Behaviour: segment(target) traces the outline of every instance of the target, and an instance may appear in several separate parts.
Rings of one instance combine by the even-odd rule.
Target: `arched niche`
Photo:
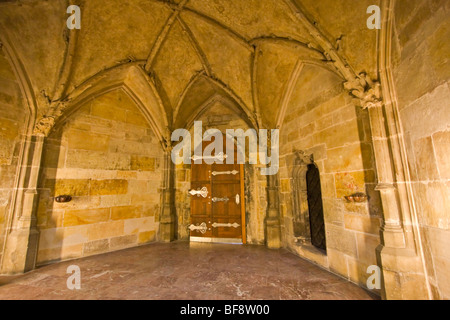
[[[309,218],[308,198],[306,176],[308,169],[308,165],[313,164],[313,156],[306,154],[302,151],[296,151],[294,163],[292,171],[292,200],[293,220],[292,218],[294,237],[296,238],[296,242],[301,244],[306,243],[310,243],[311,241]]]
[[[326,252],[326,243],[324,219],[321,190],[319,169],[315,163],[314,158],[312,154],[307,154],[302,151],[296,151],[294,163],[292,171],[292,188],[293,230],[296,243],[303,245],[311,245]]]
[[[43,156],[37,219],[37,224],[40,234],[37,262],[40,265],[55,261],[76,258],[136,246],[157,240],[159,236],[159,224],[162,208],[162,188],[164,184],[164,153],[159,138],[140,107],[124,88],[118,88],[88,99],[68,115],[62,117],[46,139]],[[72,200],[68,202],[58,202],[56,198],[62,195],[71,196]]]
[[[245,132],[249,129],[255,129],[252,124],[245,116],[240,109],[236,107],[235,103],[227,97],[215,94],[202,104],[195,107],[191,107],[194,111],[184,122],[179,124],[182,128],[186,128],[190,133],[193,147],[194,129],[194,121],[202,121],[202,134],[204,135],[207,129],[218,129],[228,139],[232,139],[239,151],[246,155],[246,161],[248,157],[248,141],[245,149],[236,138],[227,136],[226,129],[241,129]],[[263,244],[265,239],[264,230],[264,217],[265,209],[261,206],[265,204],[266,195],[265,188],[265,180],[258,179],[259,174],[257,165],[250,165],[247,160],[244,166],[245,212],[247,231],[247,243],[256,244]],[[188,237],[188,231],[190,212],[190,199],[188,193],[190,186],[191,165],[185,164],[177,166],[175,170],[176,188],[175,203],[177,215],[176,223],[177,235],[177,239],[186,240]],[[191,154],[195,153],[192,146]]]

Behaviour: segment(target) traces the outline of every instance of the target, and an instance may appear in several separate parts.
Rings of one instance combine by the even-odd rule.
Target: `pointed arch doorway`
[[[234,164],[227,164],[224,157],[222,161],[211,164],[206,164],[203,158],[201,164],[192,163],[191,168],[191,188],[189,192],[191,196],[190,217],[190,242],[197,242],[246,244],[245,204],[244,189],[244,164],[237,164],[237,147],[233,140],[234,148]],[[203,142],[202,148],[205,149],[211,142]],[[224,137],[224,145],[225,147],[228,139]]]

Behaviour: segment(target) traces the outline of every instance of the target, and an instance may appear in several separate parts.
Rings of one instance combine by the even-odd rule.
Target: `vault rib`
[[[151,72],[154,61],[159,52],[171,29],[173,25],[181,11],[189,0],[182,0],[175,9],[172,5],[168,5],[173,11],[171,15],[162,29],[155,43],[152,48],[150,53],[147,59],[147,61],[144,67],[146,72]]]
[[[319,49],[315,47],[314,47],[312,43],[306,43],[292,38],[273,36],[262,36],[250,40],[249,43],[252,45],[257,45],[257,43],[262,42],[270,42],[283,44],[284,43],[290,43],[292,44],[301,46],[320,54],[323,55],[323,52]]]
[[[181,95],[173,114],[173,121],[175,124],[180,108],[184,101],[187,94],[191,88],[201,76],[205,76],[205,74],[203,70],[202,70],[191,77],[190,81],[187,84]]]
[[[101,79],[107,78],[110,73],[120,69],[130,67],[134,65],[138,65],[146,61],[144,60],[137,60],[128,62],[120,63],[108,68],[106,68],[87,78],[82,82],[74,87],[74,89],[64,97],[64,101],[69,101],[69,102],[74,100],[86,90],[98,84]]]
[[[255,115],[258,126],[258,127],[262,126],[261,112],[259,103],[258,92],[257,79],[258,63],[260,52],[257,46],[258,45],[254,45],[254,50],[252,54],[252,61],[251,66],[252,70],[251,75],[251,86],[253,102],[255,110]]]
[[[158,106],[160,110],[164,117],[163,118],[165,122],[164,124],[167,129],[169,129],[169,116],[166,111],[165,106],[159,92],[156,87],[155,84],[150,77],[145,71],[142,67],[137,67],[138,72],[142,75],[148,84],[151,90],[158,102]]]
[[[208,16],[195,10],[186,6],[185,8],[184,6],[184,11],[189,12],[194,14],[205,21],[218,27],[224,30],[233,38],[245,45],[245,46],[249,51],[253,50],[251,45],[249,43],[249,39],[246,38],[242,35],[233,30],[220,22],[211,17]]]
[[[291,98],[293,91],[301,73],[303,69],[304,64],[300,58],[296,64],[286,84],[282,97],[280,104],[279,111],[276,121],[277,121],[276,125],[277,129],[281,129],[285,114]]]
[[[209,77],[205,75],[203,75],[203,77],[210,81],[212,84],[221,89],[232,99],[239,105],[251,122],[254,128],[258,127],[255,119],[255,116],[248,107],[242,99],[228,86],[219,79],[217,78]]]
[[[60,70],[59,77],[55,86],[52,96],[52,102],[62,100],[66,94],[68,89],[69,83],[70,82],[74,66],[74,57],[76,54],[79,35],[79,30],[73,29],[71,30],[66,30],[68,38],[65,53],[65,58],[62,65]],[[73,0],[68,1],[69,5],[73,5],[75,4]]]
[[[43,129],[49,129],[41,134],[48,135],[49,130],[53,130],[53,126],[60,121],[60,118],[67,117],[74,105],[78,105],[82,102],[88,101],[94,91],[94,95],[100,93],[102,94],[118,87],[125,87],[131,68],[135,67],[148,84],[151,93],[157,101],[159,112],[163,115],[163,119],[165,127],[168,128],[168,116],[165,110],[161,97],[152,80],[141,66],[146,61],[142,60],[127,63],[119,64],[110,68],[101,71],[86,80],[69,93],[64,99],[64,101],[60,101],[52,106],[48,112],[41,119],[51,119],[55,120]],[[109,77],[115,73],[118,75],[116,81],[112,84],[106,87],[101,88],[101,80]],[[39,120],[34,131],[37,131],[43,130],[39,127]],[[160,132],[165,132],[162,128],[157,131]]]
[[[311,22],[305,14],[293,0],[283,0],[286,4],[292,11],[296,18],[303,24],[310,34],[316,41],[317,43],[324,51],[323,53],[328,60],[332,61],[335,67],[347,81],[354,81],[356,77],[356,74],[349,64],[344,60],[331,43],[322,33],[315,25],[313,22]]]
[[[195,120],[199,118],[208,111],[208,109],[214,105],[214,103],[219,102],[223,104],[227,108],[233,112],[243,120],[251,128],[256,129],[254,121],[250,118],[238,103],[230,96],[225,96],[221,94],[215,93],[210,96],[200,105],[194,110],[190,117],[186,120],[184,124],[185,128],[191,128],[193,125]],[[243,118],[246,114],[248,118]]]
[[[181,18],[178,14],[177,19],[181,26],[184,32],[186,33],[190,43],[197,54],[200,61],[207,76],[211,76],[213,74],[212,71],[211,66],[206,56],[197,40],[189,27],[182,18]]]
[[[217,101],[220,101],[220,96],[216,93],[214,93],[206,99],[202,104],[195,108],[190,116],[186,120],[184,124],[186,129],[187,128],[191,128],[193,126],[195,119],[197,119],[212,105]]]

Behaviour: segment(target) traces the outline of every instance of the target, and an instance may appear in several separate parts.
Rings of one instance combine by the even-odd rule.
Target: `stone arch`
[[[204,103],[196,109],[186,121],[185,124],[185,128],[188,130],[192,130],[195,121],[208,113],[218,103],[226,107],[231,113],[235,115],[237,119],[241,120],[246,126],[245,128],[226,128],[229,129],[241,129],[245,131],[249,129],[253,130],[257,130],[253,123],[246,115],[240,107],[236,105],[236,102],[229,97],[220,94],[216,94],[211,97]],[[240,152],[244,155],[246,160],[248,160],[248,147],[247,143],[244,145],[241,144],[236,137],[232,137],[222,130],[223,135],[228,139],[232,139],[238,150]],[[208,129],[208,124],[203,124],[203,130]],[[259,141],[259,136],[256,131],[256,137],[258,143]],[[214,128],[214,124],[209,124],[212,125]],[[194,151],[192,149],[192,154]]]
[[[44,264],[53,261],[63,260],[112,251],[153,241],[158,238],[158,221],[163,205],[162,189],[164,185],[164,152],[159,139],[151,126],[142,114],[142,110],[123,86],[111,87],[100,94],[90,96],[59,119],[46,138],[41,169],[40,192],[37,214],[37,226],[40,232],[39,246],[37,252],[37,264]],[[65,194],[73,198],[68,202],[58,202],[57,197]]]
[[[39,171],[39,166],[41,138],[33,136],[33,129],[35,125],[38,109],[31,81],[21,59],[3,26],[0,27],[4,32],[0,36],[0,48],[5,61],[3,70],[9,72],[11,85],[18,86],[18,91],[11,96],[11,101],[14,106],[18,106],[25,111],[20,113],[22,118],[8,130],[10,134],[16,130],[14,156],[9,163],[7,170],[1,170],[5,173],[8,172],[8,180],[2,177],[2,181],[9,184],[2,187],[8,190],[7,204],[2,217],[4,230],[0,232],[0,273],[14,273],[27,271],[34,268],[37,242],[37,232],[33,223],[35,214],[33,204],[36,200]],[[11,114],[11,107],[7,113]],[[11,86],[3,86],[6,88]]]
[[[104,71],[91,78],[78,87],[65,98],[50,110],[47,116],[44,116],[37,125],[35,131],[48,135],[51,131],[56,130],[75,112],[84,104],[102,95],[117,89],[121,89],[133,100],[145,119],[151,127],[164,149],[167,145],[169,128],[169,122],[165,108],[152,81],[141,67],[138,62],[131,62]]]
[[[285,119],[288,112],[289,107],[292,107],[293,101],[295,97],[295,90],[302,86],[302,77],[305,77],[305,73],[315,70],[319,73],[319,72],[323,72],[322,74],[330,77],[330,83],[341,86],[345,79],[334,69],[327,65],[321,61],[299,59],[292,73],[286,86],[286,90],[284,91],[280,108],[276,118],[277,128],[281,130],[284,128]],[[344,92],[343,85],[341,91]]]
[[[202,104],[196,107],[189,117],[183,122],[178,125],[185,128],[191,132],[191,140],[193,137],[193,127],[194,121],[203,119],[203,135],[206,129],[213,128],[218,129],[229,139],[224,128],[231,129],[242,129],[245,131],[249,129],[256,129],[252,122],[248,121],[244,112],[235,103],[232,99],[223,94],[215,93]],[[258,179],[258,171],[254,165],[244,164],[245,199],[247,239],[248,243],[260,244],[264,244],[264,218],[259,215],[262,210],[258,211],[259,205],[263,202],[260,198],[265,199],[266,194],[262,189],[264,183]],[[177,186],[175,191],[176,207],[176,224],[175,228],[178,235],[178,239],[187,239],[187,233],[183,230],[187,230],[188,222],[190,215],[190,200],[187,193],[190,188],[190,165],[182,165],[175,167],[175,178]],[[218,119],[214,116],[210,118],[211,122],[206,121],[212,114],[216,114],[216,110],[223,110],[226,109],[230,111],[222,112],[219,118],[224,114],[232,114],[233,119],[230,125],[226,122],[230,119]],[[247,156],[246,152],[236,139],[232,140],[237,146],[238,150]],[[192,156],[195,151],[191,148]]]
[[[207,113],[210,108],[214,106],[214,104],[218,102],[222,103],[225,107],[233,112],[238,117],[243,120],[247,124],[249,128],[255,129],[254,124],[247,118],[242,116],[244,115],[242,109],[236,105],[235,101],[226,96],[220,94],[216,94],[211,96],[208,100],[197,108],[185,122],[185,127],[190,130],[195,120],[199,118],[206,113]]]
[[[182,96],[182,99],[175,112],[174,124],[174,128],[178,128],[182,127],[189,128],[195,119],[205,113],[212,104],[220,99],[229,109],[233,109],[236,114],[248,123],[249,127],[254,128],[258,128],[258,124],[255,119],[254,115],[236,94],[219,80],[210,77],[200,73],[191,80]],[[207,92],[201,101],[196,100],[191,96],[200,91]]]
[[[32,133],[32,130],[36,120],[37,112],[37,104],[35,98],[34,93],[30,79],[21,60],[7,34],[5,28],[0,25],[3,31],[0,35],[0,49],[2,49],[10,64],[14,73],[16,79],[19,85],[22,96],[23,95],[27,112],[26,127],[26,133],[27,135]]]
[[[64,113],[57,121],[48,133],[49,136],[54,132],[61,128],[71,117],[74,114],[84,105],[97,98],[116,90],[121,90],[133,101],[137,108],[141,113],[143,117],[152,129],[155,134],[158,138],[162,146],[166,148],[166,138],[164,134],[161,130],[159,126],[150,113],[144,103],[135,93],[132,89],[123,83],[121,83],[105,88],[99,88],[99,90],[92,91],[89,97],[76,102],[71,106],[69,111]]]

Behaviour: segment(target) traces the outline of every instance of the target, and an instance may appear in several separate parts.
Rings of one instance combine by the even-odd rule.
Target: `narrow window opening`
[[[321,192],[320,175],[318,168],[315,164],[308,164],[308,169],[306,174],[307,196],[308,207],[310,228],[311,244],[320,249],[326,251],[326,240],[324,218],[322,196]]]

